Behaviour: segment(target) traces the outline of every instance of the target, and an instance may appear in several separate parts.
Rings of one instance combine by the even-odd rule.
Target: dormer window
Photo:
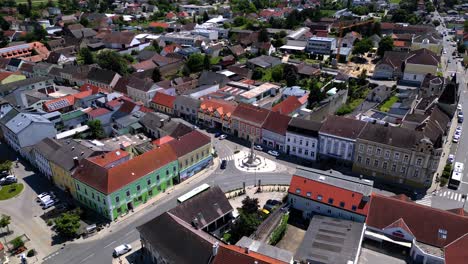
[[[296,194],[300,194],[301,193],[301,189],[300,188],[296,188],[296,192],[295,190]]]
[[[440,239],[447,239],[447,230],[443,229],[439,229],[438,231],[438,235]]]

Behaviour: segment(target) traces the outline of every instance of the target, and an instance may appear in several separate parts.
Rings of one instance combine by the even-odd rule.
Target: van
[[[131,245],[127,244],[124,244],[119,246],[115,248],[114,247],[113,255],[114,257],[118,257],[132,250],[132,249]]]
[[[40,204],[43,205],[47,202],[53,199],[52,198],[50,195],[46,195],[48,196],[43,196],[43,197],[38,200],[40,200]]]
[[[42,209],[44,209],[44,210],[53,206],[56,202],[53,200],[49,200],[47,201],[42,205]]]

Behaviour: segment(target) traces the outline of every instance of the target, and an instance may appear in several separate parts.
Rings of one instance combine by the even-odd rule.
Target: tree
[[[257,198],[251,198],[248,196],[242,200],[242,206],[241,208],[243,213],[248,214],[250,214],[257,213],[259,208],[259,202]]]
[[[152,79],[154,82],[158,82],[161,81],[161,73],[158,67],[154,68],[154,69],[152,73]]]
[[[361,55],[371,50],[373,46],[373,44],[371,40],[367,38],[365,38],[355,43],[355,44],[353,48],[353,54],[356,54]]]
[[[11,217],[7,215],[4,215],[4,213],[0,219],[0,228],[5,228],[7,229],[7,233],[10,233],[9,226],[9,225],[11,222]]]
[[[298,73],[297,69],[294,65],[290,64],[286,64],[283,69],[283,79],[287,80],[286,81],[286,85],[289,86],[293,86],[297,84],[298,77]]]
[[[105,69],[111,70],[120,74],[121,75],[126,75],[128,72],[128,63],[121,55],[114,51],[107,50],[103,50],[105,51],[101,51],[96,57],[96,60],[99,66]]]
[[[457,50],[459,54],[464,54],[466,49],[464,44],[463,42],[459,42],[457,45]]]
[[[209,16],[207,12],[205,11],[203,14],[203,22],[205,22],[209,20]]]
[[[384,37],[380,40],[378,49],[377,50],[377,55],[381,57],[383,57],[383,56],[386,51],[390,51],[393,50],[394,45],[393,40],[390,36],[385,36],[387,37]]]
[[[435,27],[438,27],[440,24],[439,20],[433,20],[432,23]]]
[[[264,75],[264,71],[260,68],[259,67],[255,67],[252,74],[252,79],[254,80],[258,80],[262,79],[263,75]]]
[[[74,213],[70,213],[66,212],[54,220],[55,224],[55,228],[58,234],[65,237],[75,237],[80,226],[80,217],[78,214]]]
[[[10,24],[2,17],[4,16],[0,16],[0,28],[5,31],[9,29],[10,28]]]
[[[261,42],[268,42],[270,39],[268,35],[267,29],[263,28],[259,31],[258,37],[258,41]]]
[[[189,56],[189,59],[188,59],[186,64],[189,69],[192,73],[195,72],[200,72],[204,67],[204,57],[202,54],[198,53],[194,53]]]
[[[87,122],[88,127],[90,128],[91,136],[94,139],[101,139],[106,137],[105,132],[102,127],[101,121],[99,120],[91,120]]]
[[[88,27],[89,25],[89,20],[87,18],[83,17],[80,19],[80,25],[81,23],[84,27]]]
[[[211,70],[211,56],[207,55],[204,56],[203,66],[204,64],[204,69],[207,70]]]
[[[0,171],[6,171],[10,172],[13,165],[13,162],[9,160],[7,160],[1,163],[0,164]]]
[[[95,61],[93,53],[88,49],[90,48],[81,48],[78,53],[78,62],[81,64],[87,64],[85,65],[93,64]]]
[[[276,82],[280,82],[283,78],[283,67],[281,64],[272,68],[271,74],[272,78],[272,80]]]

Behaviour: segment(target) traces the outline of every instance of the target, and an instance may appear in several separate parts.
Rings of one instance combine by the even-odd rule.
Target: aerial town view
[[[414,264],[468,264],[468,167],[468,141],[463,112],[468,111],[468,0],[0,0],[0,264]]]

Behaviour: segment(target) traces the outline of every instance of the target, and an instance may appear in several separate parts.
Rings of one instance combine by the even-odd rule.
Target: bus
[[[460,162],[455,162],[453,171],[457,172],[462,173],[464,169],[464,164]]]
[[[182,203],[205,191],[209,189],[210,187],[211,186],[205,183],[197,187],[192,190],[181,196],[177,199],[178,203]]]
[[[463,175],[462,173],[454,171],[452,174],[451,178],[450,178],[448,186],[449,188],[457,190],[459,187],[461,180],[462,182]]]

